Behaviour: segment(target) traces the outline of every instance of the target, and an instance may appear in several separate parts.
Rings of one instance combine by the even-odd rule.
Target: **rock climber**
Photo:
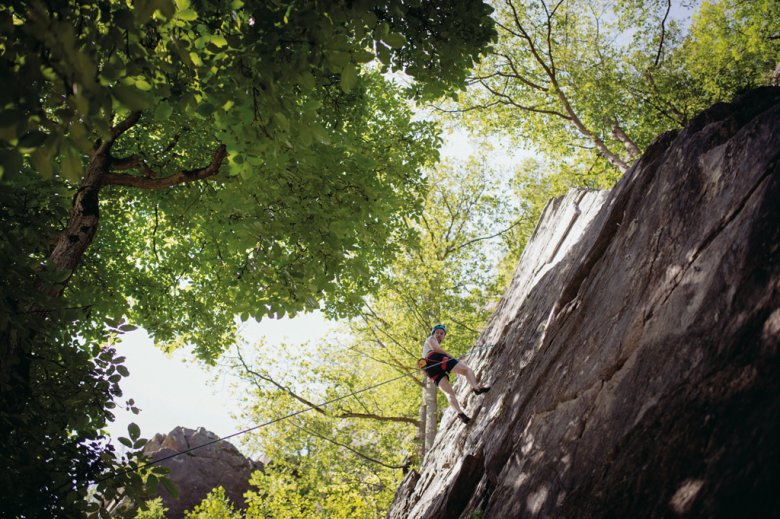
[[[447,331],[445,325],[437,324],[433,328],[430,336],[426,338],[423,347],[422,355],[425,362],[423,369],[428,376],[446,396],[451,406],[457,411],[459,419],[467,424],[470,420],[461,407],[449,380],[449,373],[452,372],[465,376],[474,393],[478,395],[489,391],[490,387],[479,385],[472,369],[439,346],[445,338]]]

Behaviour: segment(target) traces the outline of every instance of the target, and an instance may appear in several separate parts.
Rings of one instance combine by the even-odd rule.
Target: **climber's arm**
[[[443,354],[451,358],[456,358],[445,350],[441,348],[438,341],[435,338],[431,337],[428,340],[428,341],[432,351]]]

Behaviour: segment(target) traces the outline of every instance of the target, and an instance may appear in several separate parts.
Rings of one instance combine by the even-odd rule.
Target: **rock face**
[[[467,361],[493,389],[483,396],[474,396],[460,380],[455,387],[473,420],[464,426],[449,409],[444,413],[434,446],[424,459],[420,474],[411,471],[398,489],[389,518],[498,518],[780,517],[780,160],[780,87],[750,92],[732,104],[718,104],[698,116],[683,131],[662,135],[609,193],[575,193],[549,204],[505,296]]]
[[[184,512],[199,504],[214,487],[221,486],[225,488],[226,494],[237,508],[244,508],[243,494],[250,488],[248,481],[254,470],[262,470],[263,464],[244,457],[233,445],[226,441],[220,441],[187,453],[161,462],[160,465],[170,469],[169,479],[175,484],[179,492],[179,497],[175,500],[160,486],[160,491],[164,504],[170,511],[165,515],[169,519],[176,519],[184,517]],[[144,447],[144,452],[150,459],[154,460],[214,441],[219,437],[201,427],[196,430],[176,426],[168,435],[156,434]]]

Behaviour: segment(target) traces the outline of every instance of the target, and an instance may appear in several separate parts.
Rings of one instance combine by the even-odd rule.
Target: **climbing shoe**
[[[478,395],[488,392],[491,388],[490,386],[482,386],[478,388],[473,390],[474,393]]]
[[[460,413],[459,412],[458,417],[464,424],[468,424],[470,422],[470,418],[464,413]]]

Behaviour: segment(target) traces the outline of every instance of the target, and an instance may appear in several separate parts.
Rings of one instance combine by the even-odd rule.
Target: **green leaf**
[[[128,426],[128,431],[129,435],[132,440],[137,440],[140,436],[140,427],[136,424],[131,422]]]
[[[170,495],[173,499],[177,499],[179,495],[178,489],[176,487],[171,481],[168,477],[164,478],[160,478],[160,482],[165,489]]]
[[[154,0],[136,0],[133,4],[134,9],[134,13],[138,24],[142,25],[148,22],[152,16],[156,8]]]
[[[211,35],[209,39],[212,44],[218,47],[223,47],[227,46],[228,43],[224,36],[220,35]]]
[[[168,102],[164,102],[164,101],[159,103],[155,109],[154,113],[154,117],[160,121],[164,121],[168,119],[171,115],[173,111],[173,107]]]
[[[152,89],[152,85],[145,79],[144,78],[140,78],[135,80],[135,85],[139,90],[144,91],[148,91]]]
[[[358,63],[367,63],[371,61],[376,57],[374,53],[366,50],[359,50],[353,53],[353,59]]]
[[[350,54],[346,52],[338,51],[331,51],[326,54],[328,60],[332,65],[338,69],[343,67],[347,65],[350,61]]]
[[[287,118],[284,114],[280,112],[273,113],[273,120],[277,127],[283,130],[287,131],[290,127],[289,122]]]
[[[356,68],[351,65],[347,65],[342,70],[341,74],[340,85],[343,91],[347,93],[351,92],[357,81],[358,73]]]
[[[377,46],[377,56],[381,62],[385,65],[389,65],[391,61],[392,55],[391,49],[386,46],[387,45],[379,44]]]
[[[392,48],[399,48],[403,47],[406,43],[406,38],[402,34],[398,33],[390,33],[385,36],[382,39],[386,44]]]
[[[124,445],[129,448],[133,448],[133,442],[129,439],[125,437],[117,437],[118,441],[123,445]]]
[[[54,151],[53,147],[48,147],[44,146],[35,150],[30,156],[29,160],[34,169],[38,171],[43,177],[48,179],[53,176],[54,168]]]
[[[195,10],[191,8],[187,8],[179,11],[176,13],[176,17],[181,20],[186,21],[193,21],[198,18],[198,14]]]
[[[203,65],[203,63],[200,57],[195,51],[189,53],[189,57],[192,62],[195,66],[199,67]]]
[[[69,130],[70,130],[69,135],[71,141],[81,153],[87,155],[92,151],[92,143],[87,128],[78,120],[74,120],[71,124]]]
[[[331,142],[330,136],[326,129],[322,125],[318,124],[313,124],[310,128],[313,136],[316,140],[322,144],[327,145]]]
[[[158,485],[160,481],[158,477],[152,474],[147,477],[146,486],[146,490],[148,494],[153,495],[157,493]]]
[[[19,139],[18,147],[22,153],[29,153],[43,144],[47,138],[47,134],[39,130],[35,130],[27,133]]]
[[[74,183],[78,183],[84,174],[83,165],[76,149],[70,145],[66,145],[61,158],[61,175]]]
[[[117,84],[112,89],[112,93],[117,100],[125,107],[132,111],[141,111],[149,107],[151,103],[149,96],[132,86],[121,84]]]
[[[171,0],[155,0],[155,4],[157,8],[160,12],[166,19],[170,19],[174,16],[176,11],[176,7],[175,3]]]
[[[306,71],[299,76],[299,84],[305,91],[309,91],[313,90],[316,86],[316,81],[313,75],[310,72]]]
[[[128,377],[130,373],[127,367],[123,365],[118,365],[116,368],[120,375],[124,377]]]

